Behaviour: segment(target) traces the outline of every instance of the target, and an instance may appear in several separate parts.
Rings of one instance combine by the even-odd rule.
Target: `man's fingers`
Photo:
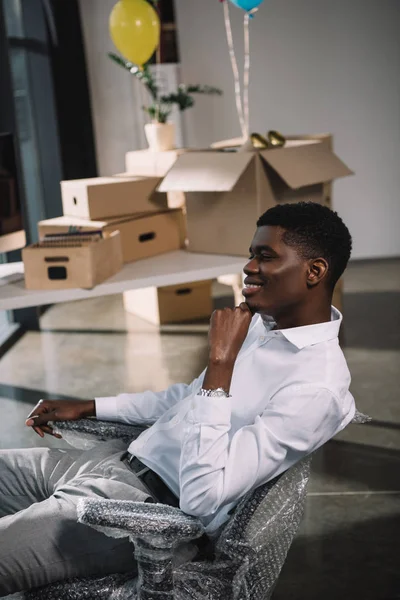
[[[54,411],[50,412],[48,412],[41,414],[37,414],[31,415],[27,418],[26,423],[27,426],[39,426],[47,424],[49,420],[50,421],[53,420],[53,413]]]
[[[44,437],[44,433],[41,429],[40,427],[33,427],[33,430],[42,438]]]
[[[57,438],[60,439],[62,438],[61,434],[54,432],[54,431],[50,426],[46,425],[41,425],[40,427],[37,426],[33,426],[32,429],[42,438],[44,438],[45,433]]]
[[[245,302],[241,302],[239,305],[239,309],[240,308],[245,311],[249,311],[249,307],[248,306]]]
[[[33,415],[37,415],[42,413],[46,411],[45,404],[44,406],[44,401],[41,399],[32,410],[29,414],[27,418],[27,419],[32,417]]]
[[[244,312],[246,312],[252,314],[250,309],[246,302],[242,302],[241,304],[240,302],[239,308]]]
[[[42,431],[59,439],[62,437],[61,434],[55,432],[51,426],[47,425],[42,425],[40,428]]]

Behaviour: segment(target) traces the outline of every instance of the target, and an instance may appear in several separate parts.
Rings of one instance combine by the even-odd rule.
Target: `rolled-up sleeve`
[[[180,506],[186,513],[201,517],[211,516],[223,506],[236,501],[250,490],[270,480],[319,447],[343,428],[344,410],[343,405],[331,390],[308,384],[288,386],[277,393],[270,399],[266,399],[266,408],[252,423],[233,432],[231,424],[231,398],[211,398],[194,395],[191,401],[191,409],[186,416],[180,466]]]

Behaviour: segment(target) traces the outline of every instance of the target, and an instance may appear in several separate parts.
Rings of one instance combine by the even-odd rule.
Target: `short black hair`
[[[327,261],[329,266],[328,281],[332,289],[346,268],[352,249],[352,237],[347,227],[337,213],[325,206],[312,202],[301,202],[290,204],[278,204],[265,212],[257,221],[257,227],[266,226],[277,226],[285,230],[282,239],[286,245],[297,248],[300,255],[306,259],[322,257]]]

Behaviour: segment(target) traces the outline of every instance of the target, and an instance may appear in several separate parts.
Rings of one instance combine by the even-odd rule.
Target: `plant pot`
[[[145,130],[145,134],[151,151],[157,152],[171,150],[175,148],[175,123],[149,123],[144,126]]]

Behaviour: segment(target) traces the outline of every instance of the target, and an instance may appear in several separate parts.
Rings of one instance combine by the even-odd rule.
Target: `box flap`
[[[254,157],[253,153],[192,152],[191,152],[179,157],[160,185],[159,191],[166,192],[172,191],[195,192],[218,192],[231,191]]]
[[[347,176],[354,173],[323,143],[319,142],[309,143],[292,144],[288,147],[270,150],[261,151],[260,154],[264,161],[275,170],[288,186],[294,189],[309,185],[330,181],[334,179]]]

